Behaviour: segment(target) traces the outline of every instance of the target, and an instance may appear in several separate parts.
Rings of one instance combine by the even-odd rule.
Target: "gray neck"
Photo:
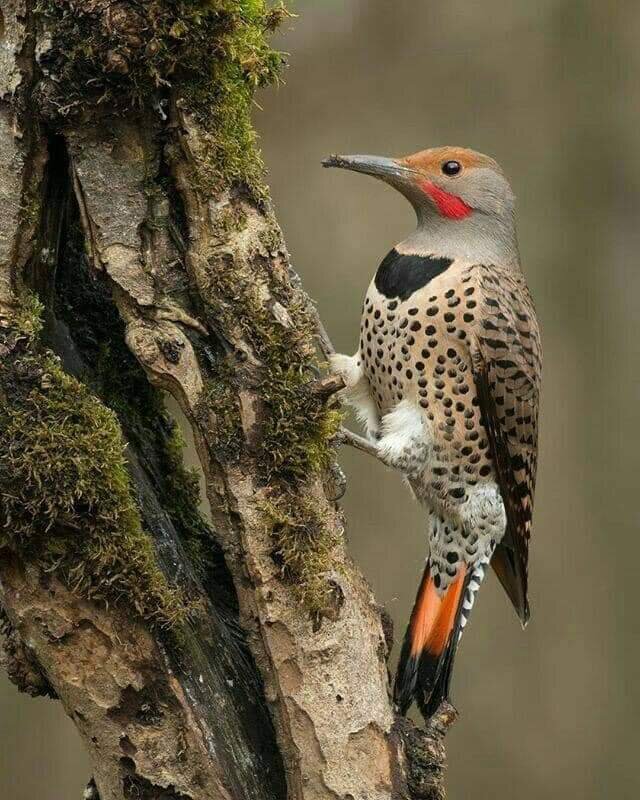
[[[397,245],[396,249],[400,252],[449,258],[453,260],[460,259],[474,263],[489,264],[519,268],[519,251],[513,218],[502,218],[475,211],[466,218],[459,220],[452,220],[431,214],[418,214],[418,227],[412,234]]]

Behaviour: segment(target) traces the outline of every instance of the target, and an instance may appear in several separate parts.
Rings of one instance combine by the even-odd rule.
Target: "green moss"
[[[334,457],[332,440],[340,425],[341,415],[335,403],[326,403],[315,390],[317,371],[315,366],[314,323],[308,311],[308,302],[301,292],[274,284],[261,288],[254,274],[245,279],[243,266],[233,254],[226,252],[210,262],[211,290],[208,294],[209,311],[215,322],[230,330],[240,327],[242,337],[248,341],[262,365],[258,389],[266,407],[265,421],[261,434],[260,460],[267,480],[276,479],[288,481],[311,477],[328,467]],[[207,387],[202,408],[214,413],[216,424],[208,426],[216,450],[239,440],[241,429],[235,389],[232,384],[232,372],[228,368],[220,371]],[[279,298],[286,320],[276,318],[273,311],[274,295]]]
[[[263,507],[276,543],[276,561],[281,564],[283,573],[302,603],[316,620],[334,615],[337,601],[335,586],[326,575],[341,566],[335,562],[337,537],[318,511],[320,500],[309,495],[311,483],[336,459],[332,441],[340,426],[342,416],[334,401],[326,402],[315,389],[316,374],[312,341],[313,323],[308,314],[306,302],[294,291],[286,305],[292,323],[287,326],[275,324],[270,314],[255,308],[252,317],[251,337],[266,367],[260,390],[266,409],[261,444],[262,466],[273,487],[271,500]]]
[[[23,299],[16,312],[15,324],[17,329],[31,341],[37,340],[42,330],[43,325],[42,318],[44,306],[35,294],[28,293]]]
[[[126,347],[123,334],[119,339],[111,338],[100,341],[96,359],[93,364],[95,371],[93,377],[99,396],[107,406],[115,412],[119,420],[126,425],[128,432],[139,438],[148,435],[147,426],[150,418],[163,418],[166,414],[161,396],[150,384],[141,368]],[[114,326],[114,332],[118,332],[119,326]]]
[[[340,426],[341,415],[334,403],[327,404],[314,388],[317,374],[314,364],[315,353],[313,343],[314,324],[309,315],[305,300],[294,291],[286,307],[291,322],[287,326],[275,323],[272,314],[265,309],[255,308],[252,316],[250,333],[255,347],[264,362],[266,371],[261,387],[261,392],[268,411],[263,431],[262,448],[264,466],[269,477],[284,480],[309,479],[328,467],[335,455],[331,441]]]
[[[242,232],[245,229],[248,219],[246,212],[241,204],[234,205],[230,204],[220,209],[216,215],[214,233],[218,240],[223,243],[227,242],[230,236],[234,233]]]
[[[90,599],[125,604],[153,625],[176,626],[197,608],[179,589],[171,585],[157,564],[152,541],[143,528],[126,465],[125,447],[117,417],[81,384],[63,371],[57,358],[38,344],[34,311],[38,305],[30,299],[19,314],[15,327],[2,331],[3,344],[7,351],[0,376],[0,535],[4,546],[15,548],[47,570],[55,571],[67,585]]]
[[[213,531],[200,512],[201,495],[198,471],[194,468],[189,469],[184,466],[183,452],[185,445],[184,439],[178,425],[174,422],[170,436],[165,442],[164,452],[165,462],[165,508],[181,537],[196,572],[201,580],[205,580],[212,567],[213,547]]]
[[[279,227],[274,222],[259,232],[259,241],[269,255],[274,254],[283,249],[283,241],[281,232]]]
[[[187,89],[177,96],[179,105],[197,118],[206,133],[204,137],[205,152],[200,153],[198,177],[215,187],[242,180],[256,195],[261,195],[263,166],[255,147],[256,136],[249,121],[254,90],[278,79],[284,56],[270,48],[267,37],[286,13],[281,5],[270,9],[264,0],[157,0],[129,6],[71,0],[40,0],[37,7],[41,25],[51,36],[51,46],[41,57],[41,64],[52,79],[41,84],[40,108],[43,114],[53,119],[108,108],[125,111],[133,107],[158,109],[173,84]]]
[[[308,311],[307,299],[301,293],[273,277],[269,284],[261,283],[255,264],[267,258],[258,253],[253,260],[223,247],[206,265],[211,289],[206,293],[207,310],[212,322],[250,345],[256,360],[249,366],[252,385],[258,396],[258,417],[261,423],[256,459],[262,478],[270,486],[268,498],[261,506],[266,526],[274,539],[274,559],[281,569],[283,578],[315,621],[334,614],[338,601],[336,586],[327,575],[341,566],[336,560],[338,537],[319,511],[323,500],[311,496],[312,486],[335,458],[333,440],[341,422],[341,413],[333,401],[327,403],[316,389],[318,371],[315,363],[314,322]],[[208,434],[207,439],[215,458],[222,459],[238,454],[243,445],[243,435],[237,398],[236,374],[242,375],[243,366],[241,362],[224,367],[214,366],[214,379],[208,381],[199,413],[200,423]],[[240,217],[230,208],[223,218],[220,239],[225,242],[224,232]],[[275,252],[281,248],[281,242],[269,239]]]
[[[264,398],[268,405],[269,411],[263,433],[262,447],[265,464],[270,475],[282,478],[307,478],[317,474],[328,467],[335,456],[331,443],[340,426],[342,415],[337,408],[327,407],[314,390],[314,384],[306,370],[302,371],[295,365],[283,366],[276,362],[271,365],[262,388]]]
[[[229,462],[235,461],[242,451],[243,443],[243,434],[238,397],[233,380],[232,372],[225,360],[221,360],[211,367],[205,385],[205,390],[196,409],[196,415],[209,444],[219,460]]]
[[[340,541],[328,521],[319,513],[317,500],[290,489],[273,491],[268,499],[262,502],[261,506],[267,527],[274,540],[274,560],[280,565],[283,576],[301,603],[317,621],[324,616],[333,617],[340,600],[336,585],[329,579],[329,573],[338,569],[340,565],[336,560],[336,549]]]
[[[259,414],[262,423],[257,459],[264,481],[270,485],[268,499],[261,504],[266,526],[274,539],[274,559],[281,569],[283,578],[314,619],[334,614],[338,600],[336,587],[327,574],[342,567],[336,560],[338,538],[329,522],[318,512],[323,500],[311,496],[313,485],[335,458],[333,440],[341,422],[341,413],[333,401],[326,402],[316,389],[318,371],[315,365],[314,322],[309,313],[307,299],[299,292],[273,278],[268,286],[260,283],[252,261],[225,249],[209,262],[207,274],[211,276],[211,290],[207,297],[210,316],[226,330],[235,331],[242,340],[248,342],[260,366],[251,376],[262,404]],[[233,371],[219,371],[213,388],[208,386],[202,407],[219,422],[210,431],[209,441],[216,458],[223,454],[225,441],[243,442],[233,378]],[[222,222],[225,230],[235,216],[230,210]],[[275,252],[281,248],[281,242],[268,238]],[[265,257],[256,253],[256,261]]]

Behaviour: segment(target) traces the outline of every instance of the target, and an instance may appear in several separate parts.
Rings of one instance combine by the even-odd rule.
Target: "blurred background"
[[[486,581],[458,655],[453,698],[462,715],[448,737],[449,799],[636,798],[640,790],[638,767],[638,602],[634,584],[640,558],[637,494],[638,434],[632,423],[638,404],[637,304],[640,239],[640,104],[637,90],[640,64],[640,4],[557,0],[486,0],[481,3],[451,0],[298,0],[278,44],[292,55],[285,85],[258,97],[263,110],[256,112],[275,205],[296,267],[341,352],[355,351],[361,300],[380,259],[413,225],[412,209],[393,190],[364,176],[320,169],[320,158],[334,151],[400,155],[440,144],[461,144],[492,154],[504,167],[519,198],[519,232],[523,261],[542,325],[545,360],[539,476],[531,556],[532,620],[525,634],[493,576]],[[425,556],[425,521],[397,476],[360,453],[344,450],[340,457],[350,482],[345,500],[351,551],[396,622],[396,639],[402,638]],[[4,732],[0,756],[0,796],[9,800],[66,800],[79,797],[90,771],[73,727],[57,703],[23,697],[1,677],[0,712]]]

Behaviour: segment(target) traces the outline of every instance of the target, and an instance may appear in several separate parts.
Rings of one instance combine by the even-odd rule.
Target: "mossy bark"
[[[0,447],[11,455],[0,462],[0,490],[7,501],[1,514],[0,591],[14,661],[28,647],[22,674],[31,676],[34,690],[56,692],[88,743],[102,800],[131,797],[337,799],[441,796],[443,752],[432,745],[441,734],[396,725],[388,691],[386,639],[372,593],[346,553],[332,449],[341,414],[318,377],[315,313],[292,270],[265,188],[249,114],[253,89],[276,78],[281,59],[265,38],[285,12],[256,0],[155,0],[151,3],[0,0],[4,45],[0,73],[0,266]],[[160,389],[173,394],[191,424],[206,479],[215,533],[196,514],[197,499],[158,396]],[[51,458],[61,475],[52,486],[30,459]],[[421,754],[431,781],[407,769],[406,753]],[[16,465],[22,470],[20,486],[11,485]],[[34,292],[44,310],[34,317]]]

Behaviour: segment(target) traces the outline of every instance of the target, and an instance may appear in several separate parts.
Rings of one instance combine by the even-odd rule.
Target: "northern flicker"
[[[393,693],[400,712],[405,713],[415,698],[424,715],[431,716],[448,696],[455,650],[489,563],[493,567],[524,626],[528,620],[527,561],[536,471],[538,408],[541,368],[541,346],[534,306],[520,266],[514,215],[514,195],[502,170],[493,159],[469,149],[443,146],[398,159],[359,155],[329,157],[322,164],[369,174],[393,186],[409,200],[417,215],[417,230],[387,253],[373,279],[364,300],[358,352],[353,356],[333,355],[331,368],[345,378],[344,398],[353,406],[383,461],[403,473],[417,501],[427,510],[428,558],[404,640]]]

